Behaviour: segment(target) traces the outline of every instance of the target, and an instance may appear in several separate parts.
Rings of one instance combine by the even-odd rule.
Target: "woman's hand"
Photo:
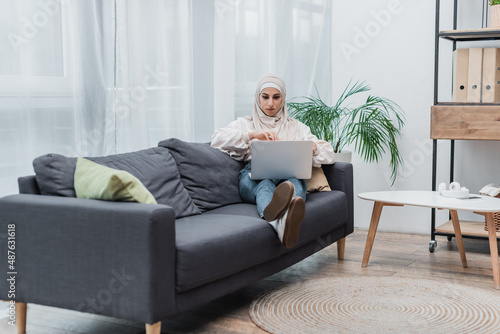
[[[313,143],[313,155],[315,155],[317,150],[317,145],[314,141]]]
[[[262,131],[250,132],[248,133],[249,137],[250,140],[255,139],[263,140],[264,141],[274,141],[279,140],[279,139],[276,133],[272,131],[268,130],[264,130]]]

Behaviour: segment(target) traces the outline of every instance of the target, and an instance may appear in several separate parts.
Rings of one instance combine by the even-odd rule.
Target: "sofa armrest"
[[[39,194],[41,193],[36,179],[35,175],[28,175],[30,176],[26,176],[20,177],[18,179],[18,183],[19,193],[24,194]]]
[[[349,215],[346,230],[347,233],[352,233],[354,229],[354,205],[353,182],[353,168],[351,163],[341,162],[336,162],[331,165],[322,165],[325,175],[332,190],[337,190],[341,191],[345,193],[347,198],[348,212]]]
[[[6,280],[12,276],[9,272],[15,272],[15,301],[59,307],[148,323],[154,323],[175,312],[175,212],[170,206],[123,202],[114,202],[51,196],[21,194],[0,198],[0,299],[13,300],[8,294],[11,284]],[[7,262],[8,228],[15,224],[15,269],[9,268]]]

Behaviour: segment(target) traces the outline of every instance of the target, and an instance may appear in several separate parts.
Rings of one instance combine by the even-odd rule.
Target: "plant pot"
[[[352,152],[350,151],[341,151],[343,152],[334,153],[334,161],[337,162],[346,162],[351,163],[352,159]]]
[[[500,27],[500,5],[494,5],[490,6],[490,26],[493,27]]]

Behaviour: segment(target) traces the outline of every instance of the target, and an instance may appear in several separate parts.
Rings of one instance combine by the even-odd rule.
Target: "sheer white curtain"
[[[327,103],[332,90],[331,43],[332,34],[331,15],[331,1],[315,0],[248,0],[242,1],[223,0],[216,1],[214,41],[215,47],[214,60],[214,93],[215,127],[221,127],[238,117],[251,113],[256,82],[261,75],[270,72],[281,74],[287,84],[288,98],[316,94],[315,85]]]
[[[37,156],[51,152],[71,156],[93,156],[124,152],[155,146],[162,139],[174,137],[190,141],[208,141],[215,128],[225,125],[237,117],[250,114],[256,81],[265,72],[277,72],[286,80],[289,98],[315,93],[314,83],[327,102],[332,88],[331,61],[331,0],[97,0],[26,0],[20,1],[0,0],[0,37],[0,68],[0,196],[17,193],[17,176],[33,174],[31,162]]]
[[[0,195],[17,193],[17,176],[33,174],[31,162],[37,156],[51,152],[69,155],[96,155],[113,150],[106,131],[106,111],[110,104],[108,93],[112,77],[112,70],[107,62],[112,51],[109,45],[112,38],[112,27],[102,19],[111,11],[108,3],[99,1],[75,1],[67,2],[26,0],[20,1],[0,0],[0,84],[0,143],[1,147],[0,168]]]
[[[192,5],[190,1],[166,0],[118,0],[116,4],[116,79],[115,86],[116,128],[117,132],[116,149],[121,152],[156,146],[159,141],[168,137],[175,137],[189,140],[193,139],[193,87],[192,76],[193,71],[192,52],[193,40],[191,35],[192,27]]]

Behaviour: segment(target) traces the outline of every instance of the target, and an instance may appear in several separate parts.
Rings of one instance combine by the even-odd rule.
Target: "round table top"
[[[472,194],[466,199],[451,198],[442,196],[436,191],[381,191],[379,192],[368,192],[357,194],[362,199],[387,203],[435,208],[457,210],[484,212],[500,212],[500,199],[488,196]]]

